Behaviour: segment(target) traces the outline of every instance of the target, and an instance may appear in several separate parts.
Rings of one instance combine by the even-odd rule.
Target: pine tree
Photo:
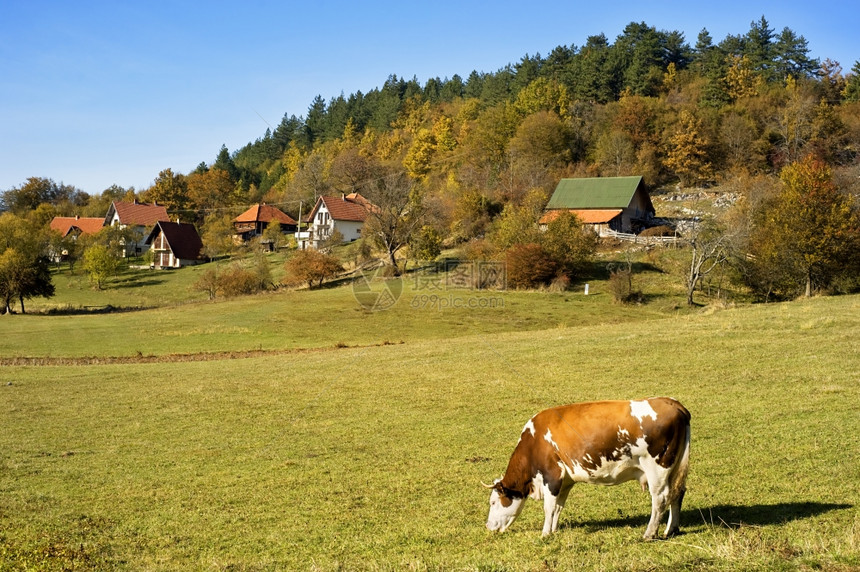
[[[802,35],[798,36],[794,31],[787,27],[777,36],[773,49],[773,79],[784,80],[789,77],[800,78],[813,77],[819,69],[820,61],[809,57],[809,49],[807,40]]]
[[[853,66],[851,72],[847,80],[843,95],[846,101],[860,101],[860,60],[857,60]]]
[[[774,31],[771,27],[763,15],[758,22],[752,21],[750,30],[746,36],[746,40],[743,54],[746,56],[750,64],[751,69],[762,75],[767,80],[774,79],[774,54],[775,50],[774,41]]]

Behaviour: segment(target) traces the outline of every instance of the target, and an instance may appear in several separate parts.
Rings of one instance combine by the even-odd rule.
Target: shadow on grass
[[[154,306],[138,306],[132,307],[114,306],[109,304],[102,306],[67,306],[52,308],[42,311],[29,312],[29,313],[39,315],[81,315],[100,314],[123,313],[142,311],[154,308]]]
[[[615,261],[608,262],[602,261],[600,262],[595,262],[585,269],[582,276],[581,280],[609,280],[611,273],[615,271],[626,269],[626,263]],[[648,262],[633,262],[631,268],[634,276],[648,272],[659,274],[665,274],[664,270]]]
[[[775,525],[816,516],[832,511],[851,509],[854,505],[846,504],[807,502],[786,502],[773,504],[733,505],[718,505],[711,507],[682,510],[680,523],[682,532],[687,529],[701,525],[720,526],[730,528],[739,528],[743,526],[756,526]],[[562,525],[561,528],[586,527],[589,531],[618,527],[646,527],[651,513],[644,513],[640,515],[601,520],[581,521],[574,520]],[[668,515],[665,515],[660,529],[661,533]],[[647,502],[644,511],[648,509]]]
[[[165,282],[165,280],[157,279],[153,278],[147,279],[131,278],[133,279],[118,280],[108,283],[105,289],[119,289],[136,288],[146,286],[152,286],[161,284]]]

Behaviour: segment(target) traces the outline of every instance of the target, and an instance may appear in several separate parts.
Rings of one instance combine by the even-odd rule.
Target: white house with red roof
[[[94,234],[98,232],[103,228],[104,222],[104,218],[73,216],[75,217],[54,217],[51,221],[49,226],[51,230],[58,233],[63,237],[75,241],[83,234]],[[66,259],[69,253],[65,248],[58,252],[51,246],[49,256],[53,261],[58,263]]]
[[[352,193],[339,196],[320,196],[305,220],[310,226],[309,232],[296,234],[301,249],[310,247],[316,249],[336,231],[340,232],[344,238],[344,242],[351,242],[360,238],[362,229],[368,216],[373,208],[372,204],[364,197],[358,193]]]
[[[139,256],[148,248],[145,243],[145,239],[148,235],[149,230],[159,221],[170,221],[166,207],[155,204],[148,204],[135,202],[117,201],[112,202],[104,219],[104,226],[118,225],[122,228],[132,228],[139,234],[139,239],[125,245],[125,256]]]
[[[104,227],[104,218],[74,216],[76,217],[54,217],[49,224],[51,229],[60,233],[64,238],[70,235],[75,238],[83,234],[95,234]]]

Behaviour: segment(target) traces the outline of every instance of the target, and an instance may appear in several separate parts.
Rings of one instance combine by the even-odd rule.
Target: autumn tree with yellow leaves
[[[703,135],[701,121],[689,111],[683,110],[680,114],[677,128],[670,140],[669,147],[664,165],[678,176],[682,185],[688,186],[713,177],[712,165],[708,159],[708,142]]]
[[[763,202],[753,216],[756,223],[750,238],[748,281],[752,287],[766,297],[773,294],[786,297],[802,293],[809,298],[816,289],[829,287],[837,278],[856,275],[860,266],[860,209],[849,194],[839,190],[833,182],[832,170],[824,163],[810,156],[801,161],[787,166],[781,171],[782,190],[773,200]]]

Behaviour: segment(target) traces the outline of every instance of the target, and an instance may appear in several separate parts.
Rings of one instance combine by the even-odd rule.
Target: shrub
[[[262,290],[259,276],[255,271],[242,268],[238,266],[232,266],[218,277],[218,289],[225,297],[232,297],[257,293]]]
[[[507,250],[505,260],[506,260],[507,280],[509,285],[515,288],[529,288],[549,283],[556,275],[559,269],[558,263],[538,244],[530,243],[531,244],[516,245]]]
[[[471,261],[491,260],[497,257],[498,251],[493,243],[485,239],[473,239],[464,245],[462,250],[464,258]]]
[[[360,266],[374,259],[372,246],[370,240],[362,238],[345,246],[340,252],[344,260],[349,260],[354,267]]]
[[[549,286],[549,292],[563,292],[568,290],[570,286],[571,281],[569,277],[564,274],[560,274],[553,279]]]
[[[274,283],[270,267],[267,256],[262,250],[258,250],[255,254],[253,267],[251,271],[254,275],[257,281],[258,290],[267,290],[274,287]]]
[[[206,292],[208,295],[209,300],[214,300],[218,290],[218,275],[215,268],[207,268],[191,286],[192,290]]]
[[[320,246],[320,250],[327,253],[331,251],[331,249],[344,243],[345,242],[345,238],[342,232],[336,229],[334,229],[328,237],[321,242]]]
[[[429,261],[435,260],[442,251],[442,238],[436,229],[425,224],[411,239],[409,245],[414,260]]]
[[[589,229],[584,228],[576,216],[568,212],[563,212],[548,224],[541,241],[545,251],[558,266],[558,270],[572,278],[582,273],[588,266],[596,251],[598,239],[596,234]]]
[[[644,229],[639,236],[646,237],[675,236],[676,232],[675,229],[670,226],[666,225],[660,225],[658,226],[652,227]]]
[[[202,272],[199,278],[190,286],[192,290],[206,292],[210,300],[216,299],[216,293],[228,297],[254,294],[267,289],[271,284],[271,277],[267,266],[263,267],[258,264],[251,268],[244,268],[235,263],[227,269],[219,272],[217,267],[209,268]]]
[[[331,255],[315,250],[308,249],[296,252],[285,264],[285,269],[288,275],[297,282],[306,282],[311,289],[315,282],[320,286],[325,279],[331,278],[343,271],[343,266],[337,258]]]
[[[608,288],[613,297],[614,301],[623,304],[637,303],[642,301],[642,293],[634,289],[632,279],[633,272],[629,268],[610,272],[608,284]]]

